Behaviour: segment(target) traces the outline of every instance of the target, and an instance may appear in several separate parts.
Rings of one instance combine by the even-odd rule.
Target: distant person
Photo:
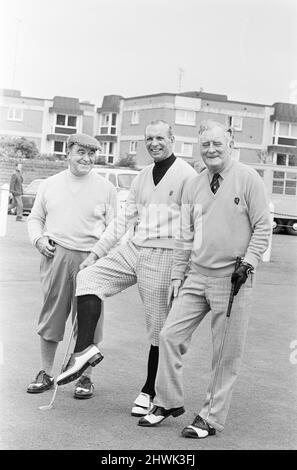
[[[23,190],[23,186],[22,165],[21,163],[15,163],[15,171],[12,175],[10,181],[10,186],[9,190],[12,196],[12,201],[9,206],[9,210],[16,208],[16,221],[23,221],[23,205],[22,198]]]
[[[56,350],[59,342],[63,340],[65,325],[71,309],[75,310],[75,282],[77,273],[93,247],[100,238],[115,215],[117,196],[116,190],[112,184],[93,170],[96,153],[100,146],[96,139],[86,134],[74,134],[69,137],[67,143],[67,156],[69,165],[68,169],[46,179],[39,188],[31,213],[28,218],[28,229],[30,240],[42,256],[40,268],[41,280],[44,300],[38,323],[38,332],[40,336],[41,358],[41,367],[35,379],[28,387],[27,393],[40,393],[52,387],[54,383],[52,372]],[[91,380],[91,368],[89,368],[75,385],[74,398],[89,398],[93,396],[94,386]],[[101,324],[94,337],[95,344],[101,339]]]
[[[106,231],[85,262],[87,267],[78,273],[77,282],[78,322],[78,335],[73,357],[64,373],[58,377],[57,383],[68,383],[79,375],[95,351],[93,344],[94,329],[100,316],[101,301],[107,297],[112,296],[137,283],[139,292],[143,302],[149,343],[149,349],[146,380],[132,406],[131,415],[136,416],[144,416],[150,410],[155,393],[155,379],[158,367],[159,341],[159,333],[169,312],[167,300],[172,260],[174,237],[179,228],[181,200],[185,184],[197,174],[188,163],[174,155],[173,150],[174,138],[170,124],[161,120],[154,120],[145,127],[145,145],[154,162],[142,170],[133,181],[128,197],[124,213],[119,215]],[[131,239],[110,251],[122,237],[130,227],[134,227],[134,233]],[[125,315],[129,315],[128,307],[123,306],[123,316],[119,331],[125,328]]]
[[[139,425],[148,427],[158,425],[170,416],[177,416],[184,413],[184,403],[182,369],[182,356],[187,352],[193,333],[207,314],[211,316],[211,329],[213,345],[212,370],[212,380],[219,364],[215,389],[212,389],[212,381],[208,388],[204,404],[192,423],[184,428],[182,432],[183,437],[200,439],[210,436],[224,429],[235,381],[239,374],[251,308],[254,279],[254,273],[263,253],[267,248],[271,230],[269,207],[262,179],[253,168],[231,159],[233,139],[228,129],[216,122],[209,120],[201,124],[199,134],[200,154],[207,168],[187,184],[183,195],[181,217],[182,221],[180,234],[176,238],[169,296],[177,297],[160,334],[160,362],[156,382],[155,406],[150,414],[140,419]],[[224,335],[227,309],[232,283],[235,297],[223,351],[220,344]],[[241,259],[239,266],[234,270],[237,256]]]

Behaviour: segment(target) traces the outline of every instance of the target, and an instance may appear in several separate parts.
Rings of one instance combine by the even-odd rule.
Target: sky
[[[36,97],[51,99],[55,96],[74,97],[100,106],[104,95],[115,94],[128,97],[165,92],[175,93],[194,90],[227,95],[229,99],[270,105],[276,102],[297,102],[297,0],[0,0],[0,88],[20,89],[23,96]]]

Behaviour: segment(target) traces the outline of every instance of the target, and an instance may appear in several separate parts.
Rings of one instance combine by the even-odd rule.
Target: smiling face
[[[219,173],[225,169],[228,165],[231,160],[232,141],[224,129],[218,126],[214,126],[207,129],[200,135],[200,150],[201,156],[204,162],[208,169],[212,174]]]
[[[172,154],[173,150],[174,136],[170,134],[169,124],[160,122],[155,124],[149,124],[145,131],[145,141],[146,147],[150,155],[153,159],[156,162],[164,160]]]
[[[96,150],[88,148],[77,144],[75,144],[70,147],[68,155],[69,165],[70,170],[74,175],[79,177],[87,175],[90,172],[94,165]]]

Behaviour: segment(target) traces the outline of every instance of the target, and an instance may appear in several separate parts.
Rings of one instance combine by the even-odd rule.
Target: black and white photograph
[[[297,0],[0,0],[0,450],[23,451],[40,466],[50,451],[56,451],[70,463],[109,465],[137,468],[144,465],[165,465],[198,468],[211,464],[210,451],[297,451]]]

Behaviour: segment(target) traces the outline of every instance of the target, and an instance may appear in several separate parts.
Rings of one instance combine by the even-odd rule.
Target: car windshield
[[[118,184],[119,188],[124,189],[130,189],[133,180],[136,176],[136,174],[118,174]]]
[[[43,180],[39,179],[40,180],[33,180],[29,185],[24,192],[27,194],[36,194],[37,191],[39,186]]]

